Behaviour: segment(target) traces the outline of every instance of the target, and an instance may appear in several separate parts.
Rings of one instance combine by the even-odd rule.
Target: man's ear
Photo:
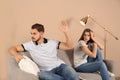
[[[44,32],[40,32],[41,36],[42,38],[44,34]]]

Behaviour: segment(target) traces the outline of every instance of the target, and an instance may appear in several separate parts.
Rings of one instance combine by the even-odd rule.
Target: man
[[[17,52],[24,51],[28,51],[30,54],[33,60],[33,61],[37,63],[39,68],[40,68],[41,72],[39,79],[42,80],[79,80],[79,78],[73,68],[65,64],[62,60],[57,57],[57,49],[68,50],[68,49],[72,49],[73,47],[73,43],[71,38],[70,35],[67,23],[64,21],[61,22],[62,26],[61,26],[66,38],[66,42],[62,42],[55,40],[48,39],[44,38],[44,26],[41,24],[36,24],[32,25],[31,30],[31,35],[32,41],[24,43],[23,44],[12,47],[9,49],[10,53],[14,56],[17,63],[19,63],[20,60],[23,59],[23,56]]]

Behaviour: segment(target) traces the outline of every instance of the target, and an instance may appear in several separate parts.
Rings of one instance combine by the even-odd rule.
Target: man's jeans
[[[41,71],[41,73],[39,79],[42,80],[80,80],[79,77],[73,68],[65,64],[61,64],[60,66],[55,68],[50,71]]]
[[[77,72],[83,72],[90,73],[94,72],[99,71],[102,78],[102,80],[110,80],[108,72],[106,66],[102,60],[101,51],[98,47],[97,52],[97,57],[95,58],[88,57],[87,60],[88,62],[81,65],[76,68],[75,68]],[[92,47],[91,49],[93,49]]]

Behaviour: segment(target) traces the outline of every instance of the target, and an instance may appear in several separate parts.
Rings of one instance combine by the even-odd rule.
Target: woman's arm
[[[101,47],[99,48],[103,50],[104,48],[102,44],[95,38],[93,32],[91,30],[90,35],[91,33],[91,39],[99,46],[97,47]]]
[[[94,43],[94,47],[93,51],[90,51],[88,47],[86,46],[82,46],[80,47],[82,50],[83,51],[89,56],[95,58],[96,58],[97,52],[97,45],[98,44]]]

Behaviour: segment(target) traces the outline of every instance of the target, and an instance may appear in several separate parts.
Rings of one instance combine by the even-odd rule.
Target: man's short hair
[[[44,25],[36,23],[37,24],[32,25],[31,29],[36,29],[40,32],[44,32]]]

